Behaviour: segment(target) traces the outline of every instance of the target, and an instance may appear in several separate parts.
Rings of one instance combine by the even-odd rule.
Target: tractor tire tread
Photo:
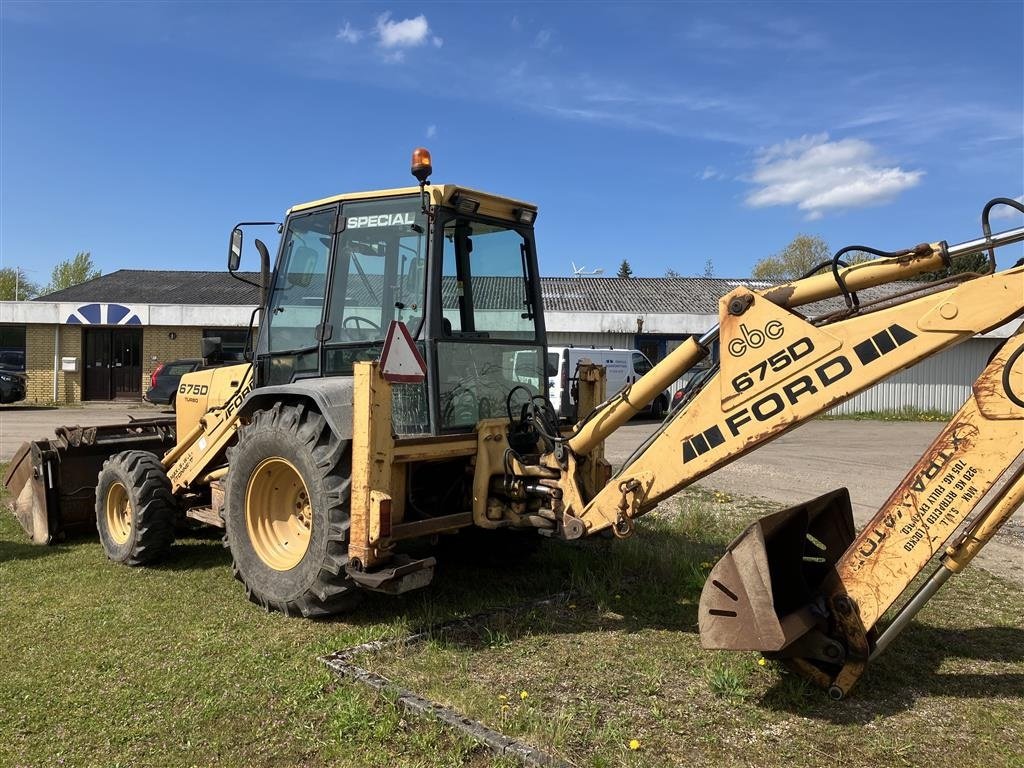
[[[302,404],[287,404],[279,402],[269,408],[253,413],[251,420],[239,429],[237,442],[228,455],[231,469],[244,459],[253,436],[272,430],[290,434],[296,444],[307,452],[311,464],[321,475],[316,479],[323,487],[322,502],[327,509],[316,520],[326,517],[325,545],[314,568],[314,573],[299,593],[285,597],[273,594],[272,585],[261,583],[269,572],[264,569],[261,577],[243,561],[254,556],[246,547],[235,547],[231,539],[231,525],[225,525],[224,543],[232,553],[234,577],[245,585],[247,597],[265,610],[309,618],[325,617],[350,609],[360,597],[358,586],[344,573],[348,560],[350,471],[343,464],[350,442],[336,436],[321,413]],[[241,524],[236,517],[234,527],[244,531],[244,499],[235,499],[234,494],[240,490],[244,498],[244,484],[232,483],[228,470],[226,516],[241,516]]]
[[[177,515],[177,506],[166,471],[157,456],[149,452],[135,450],[116,454],[105,461],[98,477],[98,488],[111,479],[122,482],[128,491],[132,515],[132,529],[127,548],[112,551],[107,545],[105,538],[101,535],[108,557],[122,564],[134,567],[151,564],[166,556],[175,538],[174,522]],[[105,493],[98,493],[96,502],[97,524],[102,533],[105,528]]]

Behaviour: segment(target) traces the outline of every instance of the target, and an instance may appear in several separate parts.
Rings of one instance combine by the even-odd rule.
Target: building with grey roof
[[[31,301],[0,302],[0,352],[22,353],[29,376],[28,401],[74,403],[84,400],[140,399],[156,366],[172,359],[198,357],[203,336],[219,336],[228,352],[241,352],[260,290],[222,271],[120,270]],[[550,346],[596,346],[642,350],[655,363],[686,338],[705,333],[717,323],[719,298],[741,284],[758,290],[771,284],[762,281],[701,277],[660,278],[544,277],[540,285]],[[895,376],[839,407],[843,412],[891,411],[905,406],[953,412],[967,397],[970,385],[1001,338],[1010,334],[1007,327],[970,341]],[[486,277],[474,288],[477,305],[509,306],[509,295],[522,293],[522,281],[516,277]],[[811,316],[835,311],[845,306],[839,298],[800,308],[801,313]],[[863,302],[879,299],[894,286],[860,293]],[[442,295],[455,294],[455,282],[442,285]],[[237,273],[252,282],[259,282],[258,273]],[[371,274],[366,290],[373,290]]]

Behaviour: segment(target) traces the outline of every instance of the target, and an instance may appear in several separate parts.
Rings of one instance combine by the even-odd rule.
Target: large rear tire
[[[97,526],[105,553],[110,560],[130,566],[139,566],[153,563],[166,555],[174,541],[174,523],[177,509],[167,474],[158,457],[145,451],[127,451],[115,455],[105,461],[98,477],[96,492],[96,512]]]
[[[350,608],[358,598],[357,587],[347,574],[350,510],[351,459],[348,442],[337,437],[321,414],[302,405],[276,404],[270,409],[255,412],[250,423],[239,430],[237,446],[229,452],[229,470],[226,481],[225,542],[232,554],[234,575],[245,585],[248,598],[266,609],[312,618],[330,615]]]

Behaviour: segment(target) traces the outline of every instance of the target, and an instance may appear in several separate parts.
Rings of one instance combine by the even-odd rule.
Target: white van
[[[611,396],[649,371],[653,366],[646,356],[639,350],[569,346],[565,347],[548,347],[547,366],[549,397],[560,417],[569,420],[576,419],[577,367],[584,360],[606,367],[606,393]],[[667,389],[651,403],[646,410],[652,417],[661,419],[669,407],[669,394]]]

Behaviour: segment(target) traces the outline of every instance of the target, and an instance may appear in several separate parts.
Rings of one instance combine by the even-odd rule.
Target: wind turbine
[[[571,262],[573,274],[574,277],[580,277],[590,275],[598,275],[603,274],[604,270],[603,268],[597,268],[588,272],[584,266],[577,267],[574,262]]]

